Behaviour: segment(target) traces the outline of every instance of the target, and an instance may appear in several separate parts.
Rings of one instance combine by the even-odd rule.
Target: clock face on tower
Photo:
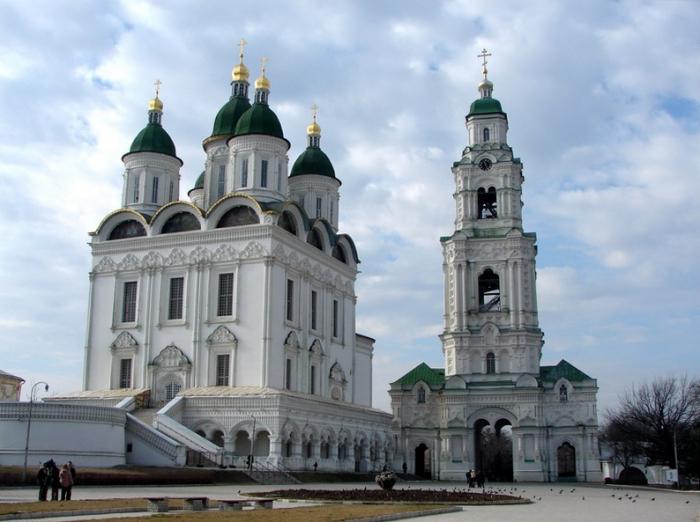
[[[485,171],[489,170],[492,166],[492,164],[491,160],[487,158],[483,158],[478,164],[478,165],[480,169]]]

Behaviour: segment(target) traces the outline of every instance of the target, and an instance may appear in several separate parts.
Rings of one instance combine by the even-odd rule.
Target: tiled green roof
[[[254,134],[273,136],[278,138],[285,139],[283,133],[281,125],[275,113],[271,110],[267,104],[259,103],[254,103],[251,107],[242,114],[239,118],[235,128],[235,136]]]
[[[308,174],[312,174],[335,178],[335,173],[332,164],[327,156],[319,147],[309,146],[296,160],[291,170],[290,177]]]
[[[468,117],[475,115],[488,114],[505,114],[502,110],[501,104],[497,99],[488,97],[478,99],[471,104]]]
[[[146,152],[155,152],[171,156],[177,158],[175,146],[171,138],[159,123],[148,123],[146,127],[136,136],[131,145],[129,153]]]
[[[248,99],[242,96],[233,96],[227,103],[223,105],[216,116],[212,132],[212,136],[233,136],[235,132],[236,126],[242,114],[250,109],[251,105]]]
[[[593,380],[592,378],[569,363],[563,359],[555,366],[540,366],[540,379],[544,382],[554,382],[563,377],[571,382],[579,382],[587,380]]]
[[[205,171],[203,171],[199,176],[196,181],[194,187],[194,189],[200,189],[204,187],[205,175]]]
[[[411,386],[420,381],[422,381],[431,386],[440,386],[444,384],[445,381],[444,368],[430,368],[426,363],[422,363],[407,373],[399,379],[391,384],[395,384],[403,386]]]

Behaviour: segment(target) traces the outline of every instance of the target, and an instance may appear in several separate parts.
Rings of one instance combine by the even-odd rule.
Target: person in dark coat
[[[73,464],[72,461],[68,461],[68,464],[72,479],[73,483],[74,484],[75,484],[77,473],[76,469]]]
[[[485,486],[485,476],[482,470],[478,470],[476,475],[476,479],[477,485],[478,487],[483,489]]]
[[[48,470],[46,464],[41,466],[37,475],[37,482],[39,487],[38,501],[47,501],[47,496],[49,481]]]
[[[60,486],[60,480],[59,475],[60,471],[58,467],[52,459],[47,462],[48,466],[49,476],[49,485],[51,488],[51,501],[58,501],[59,499],[58,493]]]

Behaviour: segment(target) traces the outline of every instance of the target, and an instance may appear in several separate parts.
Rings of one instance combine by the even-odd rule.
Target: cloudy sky
[[[30,383],[45,379],[57,393],[80,389],[90,262],[87,233],[120,204],[123,154],[144,124],[155,78],[163,81],[164,123],[183,159],[182,198],[204,166],[201,140],[210,134],[215,114],[229,96],[230,70],[237,60],[237,42],[242,36],[249,42],[246,61],[253,72],[261,55],[269,57],[270,101],[292,143],[291,161],[303,150],[311,103],[319,104],[324,147],[342,180],[341,229],[354,237],[362,262],[358,285],[358,331],[376,338],[374,365],[374,404],[388,409],[387,384],[420,362],[443,366],[438,335],[442,328],[442,259],[438,238],[454,231],[453,182],[450,167],[466,144],[464,117],[477,92],[480,68],[476,55],[484,46],[491,51],[490,76],[510,122],[509,142],[524,164],[524,228],[538,234],[538,296],[545,341],[542,364],[553,364],[564,358],[599,380],[601,408],[612,405],[625,388],[656,376],[685,373],[697,376],[700,368],[699,194],[700,166],[700,5],[697,1],[521,2],[442,1],[152,2],[0,1],[0,218],[4,224],[0,252],[0,369],[23,377]]]

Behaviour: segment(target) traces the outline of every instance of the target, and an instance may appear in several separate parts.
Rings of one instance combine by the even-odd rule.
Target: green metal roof
[[[440,386],[444,384],[445,381],[444,368],[430,368],[426,363],[421,363],[396,381],[390,384],[397,384],[403,386],[412,386],[418,382],[422,381],[431,386]]]
[[[471,105],[467,118],[474,115],[493,114],[501,114],[506,115],[503,111],[500,103],[496,98],[486,97],[475,100]]]
[[[146,152],[154,152],[168,155],[177,158],[176,153],[176,149],[173,141],[169,135],[161,125],[157,123],[148,123],[146,127],[142,129],[132,142],[129,153]]]
[[[290,177],[308,174],[312,174],[335,178],[335,173],[331,162],[325,153],[319,147],[309,146],[296,160],[291,170]]]
[[[285,139],[283,133],[281,125],[277,117],[267,104],[255,103],[241,115],[236,125],[234,135],[236,136],[252,134],[259,134],[273,136],[278,138]]]
[[[193,188],[196,189],[200,189],[204,187],[205,174],[204,170],[198,177]]]
[[[593,380],[592,378],[572,365],[563,358],[556,366],[540,366],[540,379],[544,382],[554,382],[563,377],[571,382],[579,382],[587,380]]]
[[[247,98],[242,96],[233,96],[227,103],[223,105],[217,114],[214,123],[211,137],[220,136],[233,136],[235,132],[236,126],[242,114],[252,107]]]

